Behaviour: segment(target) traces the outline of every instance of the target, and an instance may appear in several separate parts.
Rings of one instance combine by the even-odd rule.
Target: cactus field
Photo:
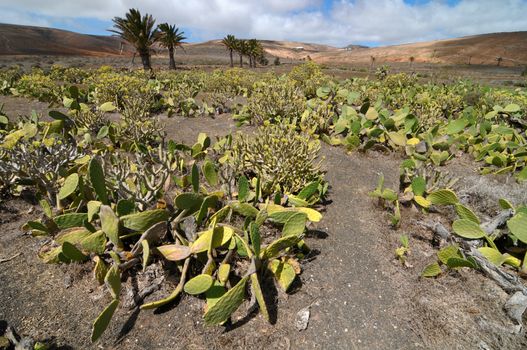
[[[0,336],[9,323],[32,342],[33,349],[146,348],[218,349],[381,348],[402,349],[491,348],[526,349],[527,263],[527,91],[524,87],[492,86],[461,78],[444,82],[381,68],[365,77],[335,77],[310,60],[286,70],[231,68],[227,69],[131,70],[112,67],[84,68],[54,65],[44,69],[0,68]],[[308,324],[299,325],[299,312],[308,312]]]

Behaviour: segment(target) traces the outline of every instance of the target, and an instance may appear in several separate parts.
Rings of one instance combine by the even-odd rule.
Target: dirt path
[[[379,213],[373,208],[367,193],[375,187],[378,173],[383,172],[386,176],[386,182],[391,185],[396,181],[398,172],[398,161],[381,155],[366,156],[359,154],[347,155],[341,149],[324,147],[323,151],[328,169],[327,178],[332,187],[330,198],[332,202],[328,207],[320,228],[328,234],[327,239],[314,241],[312,245],[321,252],[316,261],[308,265],[305,275],[309,275],[310,282],[306,283],[305,290],[317,301],[312,309],[313,318],[306,336],[315,348],[351,349],[355,348],[376,349],[409,349],[414,347],[417,341],[398,315],[400,311],[394,288],[382,265],[384,258],[377,248],[386,230],[385,220],[379,220]]]
[[[93,346],[89,342],[91,323],[109,300],[104,288],[96,285],[86,266],[62,266],[41,264],[36,255],[41,241],[21,234],[20,226],[27,220],[35,217],[36,213],[28,213],[31,205],[20,200],[9,201],[0,211],[0,259],[22,253],[14,260],[0,264],[0,319],[12,323],[21,332],[41,340],[50,338],[66,349],[112,348],[119,349],[169,348],[178,349],[403,349],[478,348],[479,329],[469,311],[450,304],[451,300],[463,300],[476,307],[485,304],[480,311],[503,318],[500,304],[506,296],[473,271],[438,280],[424,281],[417,280],[422,264],[410,269],[404,269],[393,260],[393,253],[400,232],[394,233],[389,227],[386,217],[367,195],[376,185],[378,173],[384,173],[387,187],[396,188],[400,160],[394,155],[346,153],[341,148],[332,148],[324,145],[322,149],[328,180],[331,184],[330,201],[323,219],[305,239],[314,252],[303,266],[301,281],[289,296],[277,291],[277,323],[271,326],[257,314],[247,315],[244,305],[233,317],[233,325],[226,327],[205,327],[202,322],[204,300],[185,296],[179,303],[162,312],[119,309],[103,339]],[[177,118],[166,119],[168,137],[189,143],[195,140],[199,132],[205,132],[211,136],[223,135],[236,129],[228,115],[214,119],[202,118],[189,119]],[[309,327],[300,333],[294,325],[296,312],[310,305],[311,314]],[[467,318],[473,335],[465,337],[461,331],[466,324],[451,323],[448,314]],[[423,242],[416,251],[424,253],[420,257],[424,264],[434,252],[426,251],[430,243]],[[172,288],[168,283],[150,299],[157,299],[170,293]],[[503,338],[493,335],[486,344],[499,344]],[[470,290],[458,288],[461,280]],[[479,293],[485,293],[486,299],[479,300]]]

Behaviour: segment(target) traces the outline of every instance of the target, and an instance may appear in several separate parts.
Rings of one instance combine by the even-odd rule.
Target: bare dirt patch
[[[510,333],[512,323],[502,309],[507,295],[491,281],[473,270],[460,270],[436,279],[422,279],[418,277],[424,266],[435,258],[435,249],[430,245],[432,234],[411,222],[423,214],[404,210],[402,227],[396,231],[390,229],[388,217],[366,194],[376,186],[378,172],[385,173],[387,187],[397,188],[400,157],[395,154],[360,153],[346,154],[342,149],[323,146],[322,153],[331,190],[323,221],[310,229],[306,241],[313,251],[303,263],[300,279],[290,295],[275,291],[276,324],[270,325],[259,315],[247,312],[245,303],[235,315],[232,322],[223,327],[206,327],[202,321],[204,300],[184,295],[175,305],[156,312],[120,308],[101,341],[94,345],[89,342],[91,323],[110,299],[108,293],[94,282],[88,265],[47,265],[38,260],[37,252],[44,240],[24,235],[20,228],[26,221],[38,215],[32,204],[19,199],[4,200],[0,209],[0,259],[21,253],[14,259],[0,265],[0,318],[15,326],[19,332],[41,340],[52,340],[56,345],[76,349],[103,348],[128,349],[161,348],[190,349],[506,349],[521,349],[527,346],[526,337]],[[169,139],[193,143],[200,131],[215,137],[236,130],[228,114],[214,118],[163,118]],[[393,255],[402,233],[410,237],[410,268],[403,268]],[[295,329],[294,322],[298,311],[309,306],[311,314],[308,328],[300,332]],[[461,176],[469,165],[471,174],[475,174],[475,164],[468,159],[455,159],[451,171]],[[169,280],[146,301],[154,300],[170,293],[176,284]],[[461,180],[465,188],[470,188],[469,176]],[[134,282],[129,278],[124,285],[129,287]],[[489,179],[504,184],[503,178]]]

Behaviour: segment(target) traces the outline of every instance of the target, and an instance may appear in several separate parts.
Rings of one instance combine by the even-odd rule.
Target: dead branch
[[[520,291],[527,296],[527,287],[522,283],[518,277],[514,276],[488,261],[475,247],[475,244],[463,239],[456,239],[465,254],[474,258],[480,267],[482,272],[488,277],[495,281],[499,286],[509,294]],[[440,223],[434,223],[434,224],[423,222],[417,222],[422,226],[431,229],[435,234],[443,236],[446,232],[451,239],[455,237]]]
[[[496,216],[489,221],[480,225],[483,230],[489,235],[493,234],[498,228],[506,224],[507,221],[513,216],[514,212],[512,209],[508,209],[501,212]]]
[[[22,254],[21,252],[18,253],[8,258],[0,259],[0,263],[2,263],[10,261],[14,259]]]

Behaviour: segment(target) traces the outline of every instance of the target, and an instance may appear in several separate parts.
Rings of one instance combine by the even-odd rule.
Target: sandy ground
[[[0,206],[0,259],[21,253],[14,260],[0,264],[0,319],[14,325],[20,332],[42,340],[50,340],[63,349],[113,348],[118,349],[436,349],[519,349],[527,347],[525,336],[510,333],[513,325],[502,308],[508,296],[493,283],[475,271],[465,270],[449,273],[437,279],[422,279],[418,277],[423,268],[434,259],[435,251],[430,244],[431,234],[413,224],[413,219],[420,219],[422,214],[404,209],[402,225],[397,231],[390,229],[388,215],[366,194],[375,187],[379,173],[384,173],[387,187],[397,188],[400,157],[396,154],[361,153],[346,154],[342,149],[323,146],[322,153],[331,189],[323,220],[311,229],[306,240],[313,252],[303,264],[301,278],[289,296],[276,291],[277,321],[271,326],[259,315],[246,313],[245,304],[234,315],[232,324],[224,327],[205,327],[202,321],[203,299],[184,296],[177,304],[159,312],[119,309],[102,339],[93,346],[89,341],[92,321],[109,301],[108,293],[93,282],[89,264],[60,266],[42,264],[36,254],[42,241],[23,234],[20,228],[27,220],[38,216],[38,209],[20,199],[9,200]],[[193,142],[200,131],[213,136],[225,134],[237,129],[227,114],[216,118],[173,118],[165,120],[168,137],[178,141]],[[47,106],[22,99],[1,97],[7,111],[25,113],[34,107],[46,115]],[[393,256],[401,234],[409,235],[411,252],[409,262],[412,267],[404,268]],[[296,312],[310,305],[311,316],[308,328],[300,332],[294,328]],[[461,175],[469,169],[471,174],[475,174],[476,165],[469,159],[452,160],[451,172]],[[160,290],[147,299],[153,300],[169,294],[174,286],[168,283]],[[488,178],[498,184],[504,183],[503,178]],[[470,188],[472,179],[467,177],[463,186]]]

